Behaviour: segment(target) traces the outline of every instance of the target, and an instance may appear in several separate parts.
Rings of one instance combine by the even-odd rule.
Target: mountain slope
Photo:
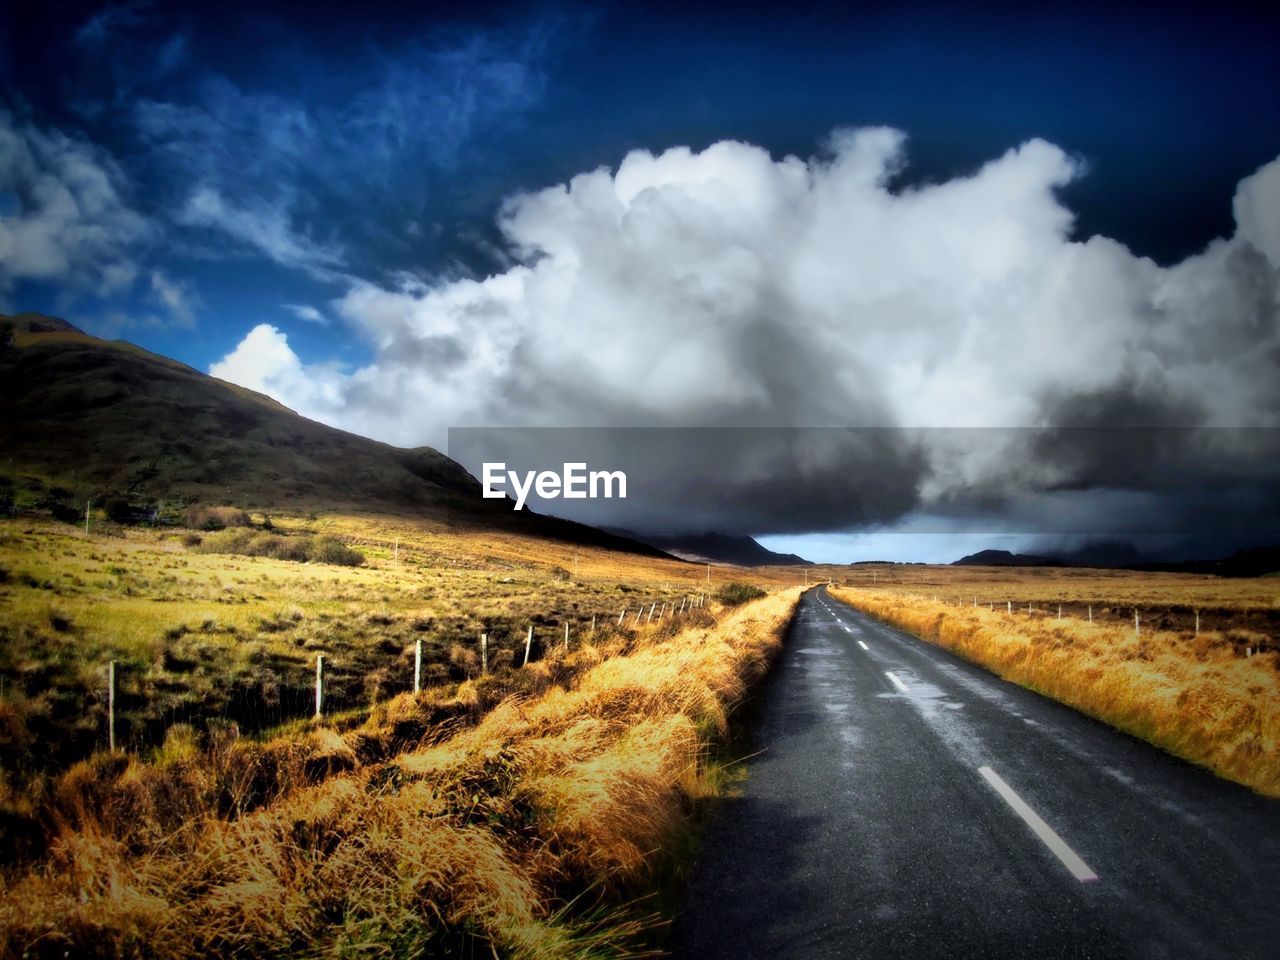
[[[35,499],[52,491],[70,501],[117,496],[136,501],[231,503],[241,507],[296,512],[335,510],[412,515],[446,521],[479,522],[538,535],[644,553],[658,551],[582,525],[513,510],[503,501],[481,499],[479,483],[453,460],[431,448],[402,449],[307,420],[273,400],[127,343],[93,338],[61,320],[34,314],[0,317],[0,474],[19,498]]]
[[[741,566],[777,566],[806,565],[811,562],[794,554],[783,554],[768,550],[750,536],[737,536],[714,533],[679,535],[649,535],[620,530],[615,532],[647,544],[678,558],[700,562],[726,563]]]

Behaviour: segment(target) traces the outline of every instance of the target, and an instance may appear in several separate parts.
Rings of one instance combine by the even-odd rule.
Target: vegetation
[[[647,892],[693,805],[716,792],[719,780],[706,748],[725,733],[728,715],[774,654],[799,591],[790,590],[718,615],[707,608],[628,629],[582,630],[569,645],[550,643],[528,667],[479,676],[470,665],[463,679],[383,699],[349,723],[303,723],[254,742],[226,724],[174,724],[150,755],[102,753],[4,796],[15,861],[0,892],[0,953],[176,956],[353,953],[398,956],[472,951],[526,957],[627,955],[646,948],[645,931],[656,921],[642,909],[621,907]],[[401,624],[404,606],[450,583],[449,593],[408,623],[438,625],[445,611],[506,590],[512,605],[565,603],[556,591],[616,600],[618,573],[636,560],[597,556],[592,589],[557,579],[545,544],[487,544],[489,561],[454,554],[462,570],[423,564],[430,534],[395,546],[405,570],[371,545],[373,569],[329,568],[320,605],[312,583],[299,586],[297,609],[257,623],[258,644],[304,629],[320,608],[370,578],[381,578],[386,615],[369,603],[358,616]],[[125,544],[145,574],[111,574],[146,590],[146,560],[164,559],[163,570],[187,572],[181,564],[228,564],[227,557],[185,553],[165,538],[134,538]],[[247,590],[285,591],[270,558],[250,558],[240,581]],[[56,533],[28,535],[63,547],[61,561],[106,562],[102,540],[75,551]],[[57,616],[69,632],[88,611],[58,579]],[[655,595],[681,564],[651,564],[643,581]],[[542,571],[513,563],[524,549],[543,552]],[[163,585],[182,605],[186,576]],[[35,553],[9,545],[24,568],[35,566]],[[498,580],[528,579],[527,591]],[[46,634],[60,630],[46,614]],[[514,575],[494,579],[495,565]]]
[[[715,599],[725,606],[735,606],[765,596],[765,592],[754,584],[739,582],[735,581],[724,585],[715,592]]]
[[[298,562],[326,563],[345,566],[361,566],[365,560],[364,554],[349,547],[339,538],[331,536],[310,537],[304,536],[284,536],[269,532],[244,529],[221,530],[189,545],[202,552],[273,558]]]
[[[1225,591],[1253,591],[1257,585],[1226,586],[1193,578],[1130,574],[1104,578],[1112,584],[1111,599],[1096,589],[1078,592],[1061,605],[1039,593],[1040,600],[995,602],[994,596],[1033,592],[1045,582],[1019,577],[963,584],[972,600],[939,598],[902,589],[836,588],[833,594],[863,610],[940,645],[1011,680],[1041,692],[1220,774],[1272,796],[1280,796],[1280,659],[1270,635],[1238,627],[1195,630],[1196,585],[1221,600]],[[1250,609],[1239,605],[1228,622],[1249,621]],[[1136,628],[1133,607],[1123,601],[1141,597]],[[1144,619],[1143,609],[1169,611]],[[1054,591],[1072,592],[1060,578]]]
[[[228,527],[246,527],[250,525],[251,519],[248,513],[242,509],[226,506],[206,506],[192,503],[183,513],[183,525],[192,529],[213,531],[222,530]]]

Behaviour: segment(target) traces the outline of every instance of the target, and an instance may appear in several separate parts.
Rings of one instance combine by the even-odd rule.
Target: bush
[[[349,566],[358,566],[363,564],[365,558],[361,553],[347,546],[337,538],[329,536],[318,538],[312,542],[308,559],[318,562]]]
[[[130,505],[127,499],[119,497],[110,497],[105,500],[104,507],[104,511],[108,519],[119,523],[127,522],[130,514]]]
[[[191,529],[218,531],[231,527],[248,527],[252,523],[249,515],[243,510],[232,507],[212,507],[193,504],[186,508],[183,517],[183,525]]]
[[[736,582],[723,585],[715,594],[715,599],[726,606],[734,606],[766,596],[765,591],[751,584]]]
[[[203,538],[191,533],[182,539],[184,543],[205,553],[234,554],[247,556],[266,557],[297,562],[312,562],[351,566],[361,566],[366,559],[362,553],[349,547],[336,537],[290,537],[242,528],[214,531]],[[190,537],[195,537],[197,542],[189,543]]]

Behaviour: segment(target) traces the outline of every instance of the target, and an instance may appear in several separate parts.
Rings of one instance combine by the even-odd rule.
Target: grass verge
[[[691,808],[721,787],[716,765],[707,763],[709,747],[727,734],[727,717],[774,657],[800,592],[790,588],[678,631],[667,624],[614,639],[612,649],[588,644],[528,667],[526,692],[511,692],[469,727],[430,726],[431,697],[398,696],[348,735],[316,727],[296,749],[314,772],[321,756],[330,758],[317,783],[282,763],[267,772],[271,796],[251,809],[201,787],[265,773],[260,765],[173,743],[150,762],[116,757],[114,769],[68,771],[60,785],[62,813],[41,859],[4,879],[0,894],[0,954],[39,956],[86,955],[175,957],[192,955],[395,956],[482,954],[532,958],[630,956],[648,952],[644,929],[658,921],[640,908]],[[266,745],[260,751],[289,753],[289,744]],[[473,684],[455,696],[481,695]]]

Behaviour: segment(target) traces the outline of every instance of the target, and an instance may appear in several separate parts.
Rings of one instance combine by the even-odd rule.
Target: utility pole
[[[87,539],[90,534],[91,499],[86,501],[85,516],[85,533]]]

